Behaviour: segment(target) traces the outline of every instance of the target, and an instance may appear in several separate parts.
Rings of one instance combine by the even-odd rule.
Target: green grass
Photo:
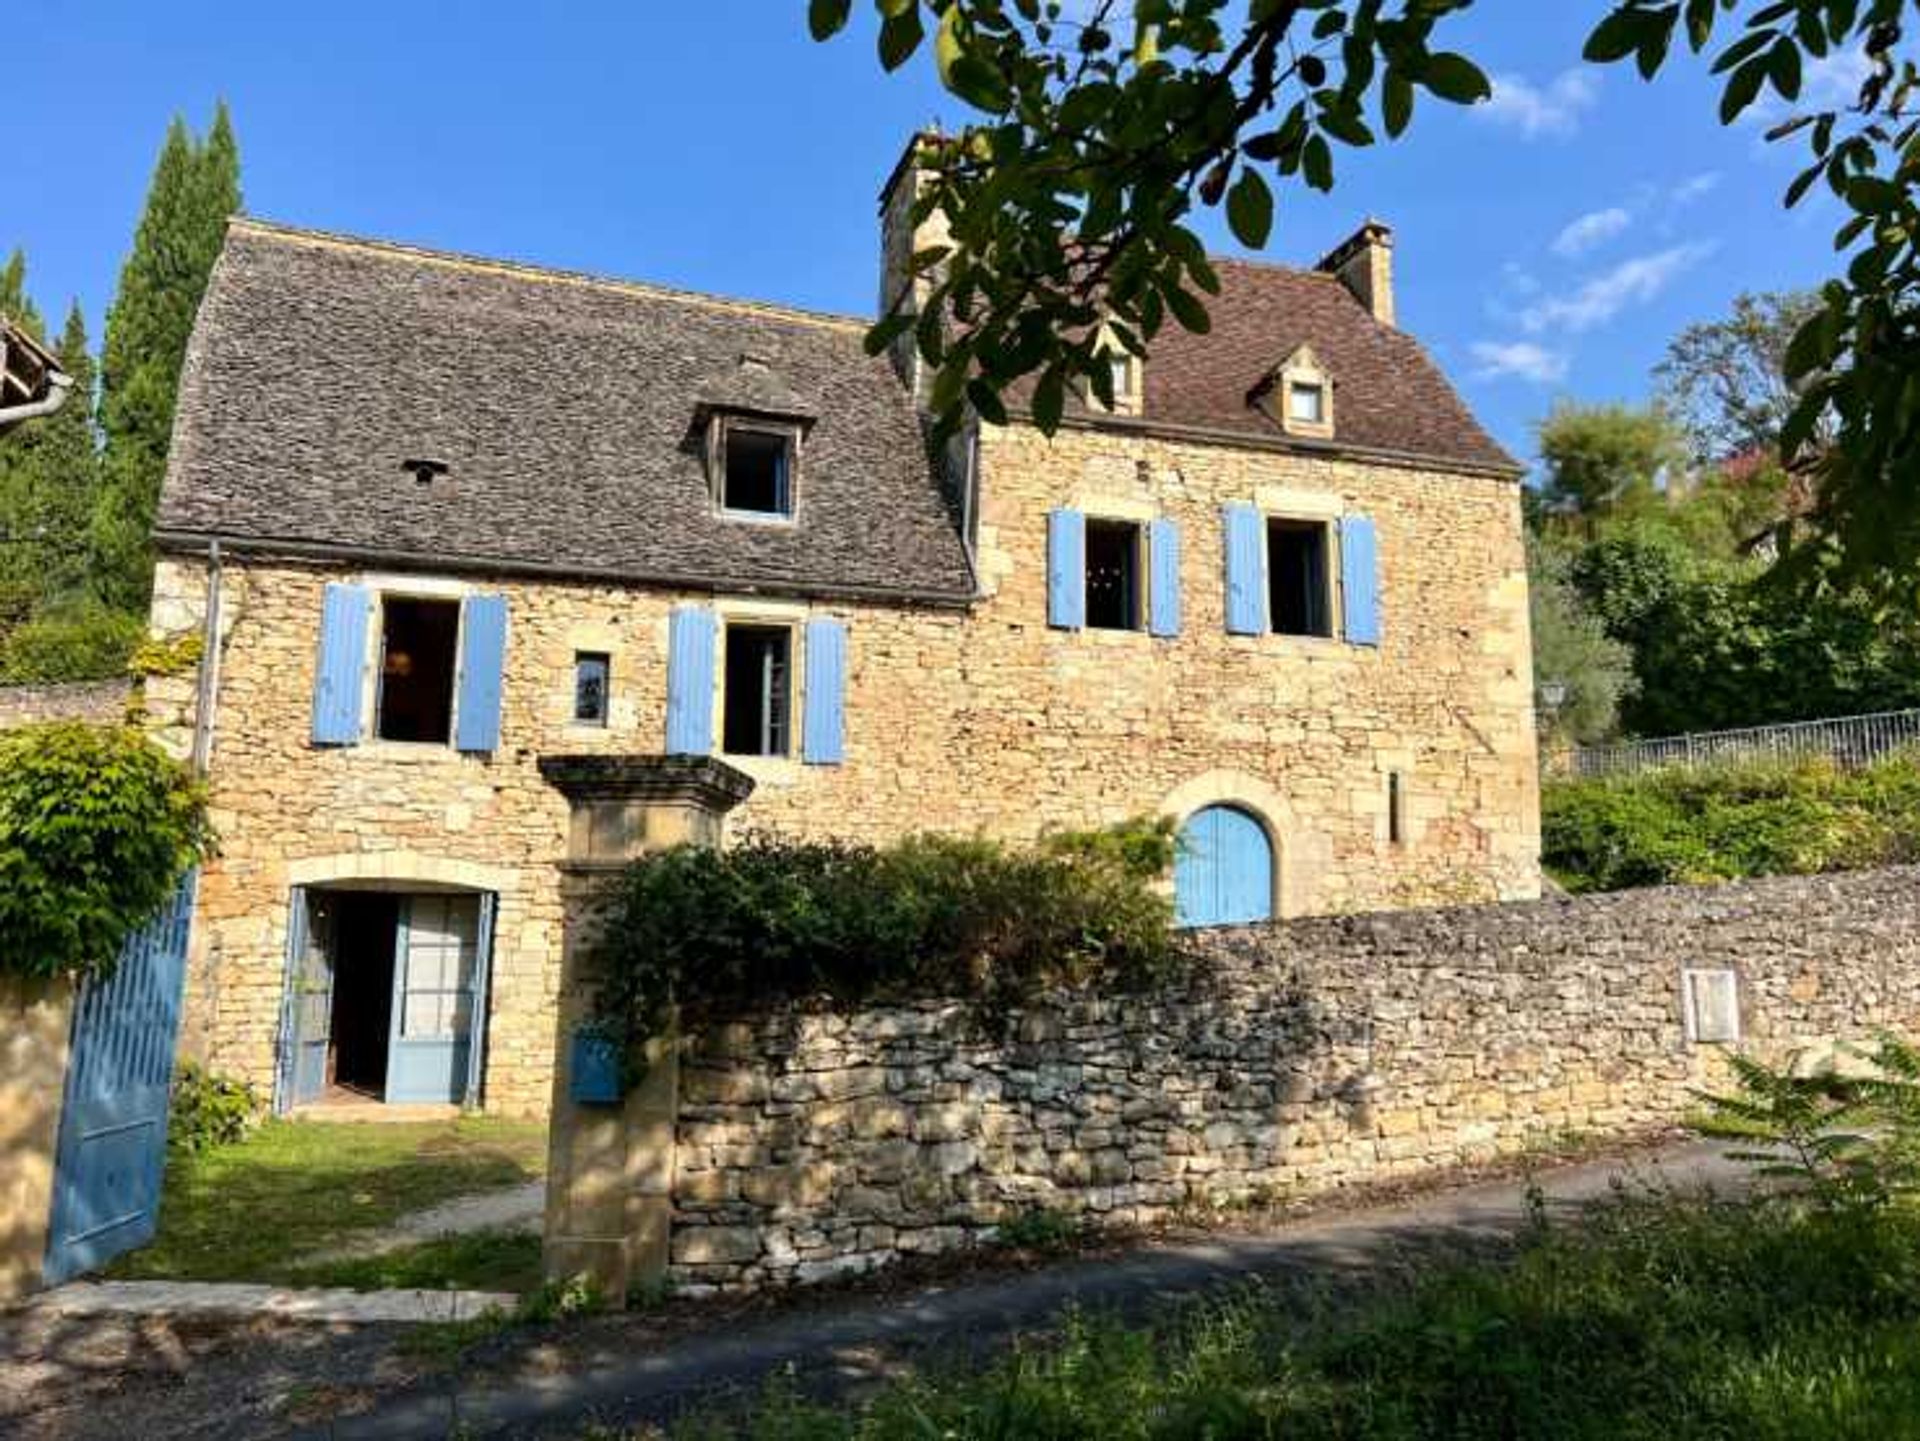
[[[1026,1344],[985,1372],[898,1381],[859,1407],[835,1410],[775,1389],[754,1413],[685,1423],[676,1436],[746,1435],[765,1441],[813,1441],[817,1438],[1177,1438],[1378,1438],[1383,1441],[1494,1437],[1590,1441],[1801,1441],[1920,1437],[1920,1217],[1908,1212],[1851,1218],[1806,1213],[1776,1202],[1739,1206],[1636,1201],[1617,1203],[1588,1227],[1535,1236],[1512,1264],[1483,1263],[1428,1275],[1391,1294],[1318,1315],[1296,1295],[1250,1293],[1176,1310],[1148,1329],[1081,1321],[1051,1341]]]
[[[400,1216],[458,1197],[533,1179],[545,1170],[546,1132],[539,1124],[466,1117],[456,1121],[382,1124],[270,1122],[239,1144],[196,1155],[170,1154],[156,1241],[116,1261],[108,1274],[116,1278],[284,1282],[292,1279],[304,1260],[377,1233]]]
[[[357,1290],[453,1288],[524,1293],[534,1290],[543,1282],[541,1238],[536,1234],[499,1231],[485,1231],[462,1235],[451,1235],[373,1256],[317,1263],[295,1269],[287,1279],[302,1287],[338,1287]]]

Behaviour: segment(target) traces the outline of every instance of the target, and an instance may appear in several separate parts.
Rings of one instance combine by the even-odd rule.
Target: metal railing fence
[[[1843,766],[1860,766],[1905,747],[1920,746],[1920,708],[1864,715],[1662,737],[1599,747],[1579,747],[1554,753],[1546,759],[1549,773],[1585,778],[1630,775],[1670,766],[1698,767],[1722,763],[1768,760],[1788,761],[1824,756]]]

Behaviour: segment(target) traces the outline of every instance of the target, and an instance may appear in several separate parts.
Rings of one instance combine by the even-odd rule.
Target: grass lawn
[[[114,1278],[284,1282],[293,1278],[304,1260],[378,1232],[400,1216],[464,1195],[509,1186],[544,1173],[547,1131],[540,1123],[465,1118],[446,1122],[361,1124],[294,1121],[269,1122],[240,1144],[197,1155],[170,1154],[155,1243],[120,1258],[107,1273]],[[424,1262],[445,1266],[445,1252]]]
[[[288,1278],[303,1287],[338,1287],[360,1290],[459,1288],[527,1294],[542,1284],[542,1241],[538,1234],[498,1231],[486,1231],[445,1237],[373,1256],[323,1262],[297,1269]]]
[[[1864,1216],[1824,1215],[1773,1202],[1738,1205],[1639,1200],[1618,1202],[1591,1225],[1533,1236],[1512,1264],[1466,1265],[1409,1282],[1400,1291],[1320,1315],[1257,1293],[1183,1306],[1170,1300],[1161,1324],[1144,1328],[1085,1322],[1050,1340],[1030,1343],[984,1372],[899,1380],[858,1406],[822,1406],[775,1388],[748,1415],[719,1414],[676,1427],[676,1437],[835,1438],[1100,1438],[1105,1441],[1187,1438],[1382,1438],[1550,1438],[1554,1441],[1843,1441],[1920,1436],[1920,1215],[1908,1209]]]

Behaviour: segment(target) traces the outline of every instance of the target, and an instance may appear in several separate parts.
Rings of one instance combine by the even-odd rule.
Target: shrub
[[[111,970],[128,935],[158,911],[188,869],[212,850],[203,789],[191,773],[133,728],[100,728],[76,722],[55,722],[0,733],[0,968],[28,976],[91,975]]]
[[[1542,799],[1543,862],[1572,891],[1602,891],[1649,885],[1716,881],[1766,875],[1803,874],[1906,862],[1920,856],[1920,757],[1904,752],[1857,770],[1844,770],[1825,760],[1665,769],[1627,778],[1548,781]]]
[[[240,1079],[214,1074],[193,1061],[180,1063],[172,1082],[168,1145],[175,1150],[196,1154],[242,1141],[264,1114],[263,1100],[251,1085]]]
[[[886,847],[754,837],[727,851],[680,848],[642,858],[627,871],[598,952],[603,974],[598,1013],[623,1036],[629,1054],[659,1031],[672,1004],[696,1014],[740,1013],[782,1000],[821,998],[841,1004],[915,996],[948,996],[1004,1003],[1055,985],[1142,985],[1165,971],[1172,950],[1170,902],[1155,884],[1173,857],[1172,831],[1164,822],[1137,822],[1110,832],[1058,835],[1024,851],[983,839],[916,836]]]
[[[110,678],[125,674],[127,665],[146,635],[145,615],[121,612],[93,604],[30,618],[9,629],[0,630],[0,684],[46,683]]]

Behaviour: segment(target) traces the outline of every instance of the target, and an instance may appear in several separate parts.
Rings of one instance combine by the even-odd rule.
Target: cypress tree
[[[178,382],[192,325],[222,243],[227,218],[240,207],[238,151],[225,103],[220,104],[206,140],[197,142],[177,116],[170,126],[155,169],[146,204],[107,319],[101,371],[100,425],[105,439],[103,481],[90,526],[96,591],[111,607],[144,610],[151,584],[151,530],[170,440]]]
[[[9,257],[5,265],[0,267],[0,315],[5,315],[35,338],[40,340],[44,335],[42,321],[25,289],[25,257],[23,251],[16,247]]]

